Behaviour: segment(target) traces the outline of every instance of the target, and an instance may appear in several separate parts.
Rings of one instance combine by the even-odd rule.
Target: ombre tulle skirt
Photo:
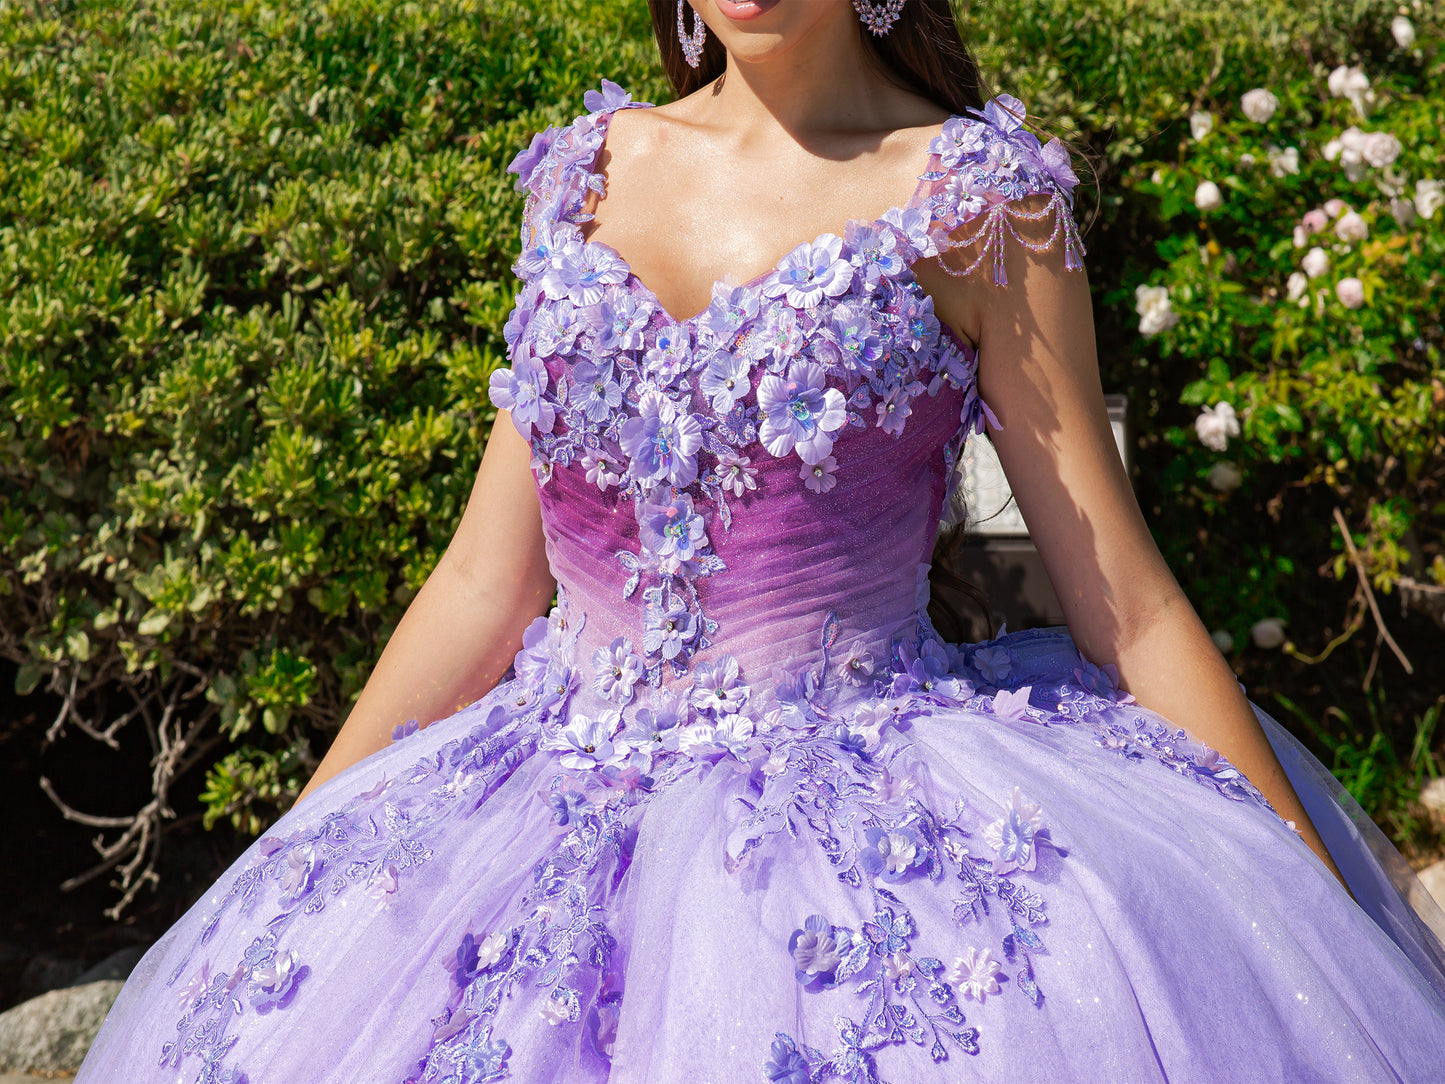
[[[325,784],[254,845],[144,958],[118,999],[79,1076],[79,1084],[176,1081],[247,1084],[526,1081],[714,1082],[933,1081],[1445,1081],[1445,976],[1441,969],[1441,918],[1397,854],[1318,762],[1266,716],[1261,721],[1351,889],[1347,893],[1231,765],[1118,693],[1058,629],[1016,634],[960,654],[993,671],[994,683],[905,702],[875,692],[874,726],[836,727],[824,711],[777,710],[767,742],[731,747],[726,736],[659,738],[655,755],[588,771],[556,741],[555,724],[512,679],[466,710],[405,737]]]

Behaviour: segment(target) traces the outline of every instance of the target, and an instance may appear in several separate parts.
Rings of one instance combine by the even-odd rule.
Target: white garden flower
[[[1136,310],[1140,317],[1140,333],[1147,338],[1152,337],[1172,328],[1179,322],[1179,315],[1172,310],[1172,304],[1167,287],[1142,285],[1136,287]]]
[[[1368,237],[1368,227],[1364,219],[1358,212],[1350,210],[1336,221],[1335,230],[1338,237],[1347,243],[1361,241]]]
[[[1391,22],[1391,33],[1400,49],[1410,49],[1416,41],[1416,33],[1412,22],[1406,15],[1397,15]]]
[[[1194,111],[1189,118],[1189,123],[1192,138],[1196,141],[1204,139],[1213,129],[1215,122],[1214,115],[1207,111]]]
[[[1301,272],[1296,271],[1291,274],[1287,282],[1287,299],[1297,303],[1305,293],[1308,282],[1308,276]]]
[[[1226,630],[1220,629],[1215,631],[1211,634],[1211,638],[1222,654],[1227,654],[1234,649],[1234,637]]]
[[[1378,131],[1363,135],[1361,142],[1361,152],[1365,161],[1375,168],[1383,168],[1393,163],[1399,156],[1402,150],[1401,142],[1392,134]]]
[[[1390,205],[1391,213],[1400,227],[1407,228],[1414,224],[1417,218],[1416,209],[1412,200],[1407,197],[1397,197],[1391,199]]]
[[[1241,431],[1237,415],[1232,405],[1227,402],[1221,402],[1212,407],[1206,407],[1195,420],[1196,433],[1203,444],[1214,451],[1226,451],[1229,438],[1239,436]]]
[[[1278,178],[1300,173],[1300,158],[1298,148],[1290,147],[1282,149],[1271,145],[1268,149],[1270,174]]]
[[[1202,182],[1197,186],[1194,198],[1195,205],[1201,212],[1208,213],[1218,209],[1223,205],[1223,195],[1217,184],[1207,180]]]
[[[1424,219],[1432,219],[1435,213],[1445,202],[1445,182],[1434,179],[1421,179],[1416,182],[1414,200],[1415,211]]]
[[[1328,87],[1332,96],[1347,98],[1361,116],[1365,116],[1375,101],[1375,95],[1368,79],[1360,66],[1351,67],[1342,65],[1332,71],[1327,80]]]
[[[1251,638],[1254,644],[1261,649],[1270,650],[1280,647],[1285,641],[1284,623],[1282,619],[1276,618],[1265,618],[1255,623],[1251,629]]]
[[[1221,461],[1213,466],[1207,476],[1208,484],[1218,492],[1227,493],[1239,488],[1243,480],[1242,472],[1234,463],[1227,461]]]
[[[1318,246],[1311,248],[1301,261],[1301,267],[1306,276],[1310,278],[1315,278],[1325,273],[1329,267],[1329,259],[1324,249]]]
[[[1364,305],[1365,299],[1363,284],[1359,278],[1351,276],[1341,279],[1336,286],[1336,296],[1345,307],[1352,310],[1358,309]]]
[[[1244,94],[1241,100],[1241,108],[1248,119],[1259,124],[1266,123],[1275,113],[1279,104],[1277,97],[1267,89],[1261,88],[1255,88]]]

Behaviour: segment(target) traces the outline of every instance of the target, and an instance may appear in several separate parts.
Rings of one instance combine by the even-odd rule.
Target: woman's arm
[[[347,767],[390,743],[393,728],[413,718],[426,724],[449,715],[487,693],[505,673],[521,643],[523,631],[534,618],[546,612],[556,587],[545,556],[539,505],[530,468],[530,450],[504,411],[498,413],[464,516],[448,548],[395,629],[352,712],[298,800]]]
[[[962,281],[933,270],[927,281],[941,316],[979,344],[979,392],[998,417],[1003,429],[990,434],[1018,504],[1062,605],[1070,633],[1084,655],[1097,664],[1116,664],[1122,686],[1143,706],[1161,714],[1222,753],[1243,772],[1283,817],[1294,822],[1311,848],[1339,876],[1231,671],[1168,569],[1147,528],[1118,453],[1107,416],[1099,377],[1090,295],[1083,272],[1065,270],[1062,244],[1042,253],[1007,241],[1007,287],[995,287],[986,280],[986,268]],[[1035,228],[1042,242],[1050,224],[1047,219]]]

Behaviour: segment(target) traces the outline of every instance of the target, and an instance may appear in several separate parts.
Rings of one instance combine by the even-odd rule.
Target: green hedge
[[[94,1],[0,7],[0,653],[21,664],[18,692],[44,688],[68,701],[68,723],[114,742],[125,727],[145,729],[155,749],[154,801],[109,844],[126,901],[146,879],[172,808],[171,789],[204,772],[206,817],[254,833],[285,807],[362,684],[372,660],[454,529],[493,415],[483,390],[501,352],[520,204],[503,167],[535,130],[576,114],[584,92],[610,76],[646,100],[666,97],[642,3],[501,0],[123,3]],[[1237,630],[1310,594],[1314,567],[1333,553],[1327,531],[1271,526],[1269,550],[1197,482],[1209,465],[1181,437],[1196,399],[1248,396],[1227,382],[1265,365],[1255,343],[1218,369],[1234,307],[1210,308],[1231,285],[1217,270],[1179,264],[1207,234],[1170,193],[1204,167],[1184,136],[1189,111],[1207,107],[1228,118],[1242,93],[1265,81],[1289,102],[1290,123],[1313,132],[1340,119],[1337,104],[1309,98],[1335,62],[1362,62],[1393,79],[1392,96],[1440,100],[1439,35],[1419,13],[1420,47],[1406,57],[1389,40],[1394,4],[1253,3],[1228,7],[1120,0],[1087,5],[1039,0],[974,11],[965,20],[996,86],[1019,94],[1059,132],[1094,152],[1103,187],[1090,250],[1109,385],[1132,394],[1145,438],[1141,487],[1165,526],[1160,538],[1204,612]],[[1176,308],[1205,322],[1210,336],[1142,342],[1132,312],[1134,286],[1154,279],[1196,290]],[[1290,491],[1320,446],[1296,439],[1297,456],[1252,429],[1254,500]],[[1439,550],[1439,520],[1413,514],[1395,482],[1361,489],[1348,509],[1392,508]],[[1188,560],[1202,532],[1248,547],[1249,575],[1221,576],[1216,562]],[[1221,244],[1245,237],[1235,263],[1253,269],[1271,242],[1241,217]],[[1259,191],[1257,214],[1296,215],[1315,190]],[[1396,452],[1380,439],[1349,462],[1368,465]],[[1423,451],[1426,478],[1439,478],[1439,446]],[[1246,138],[1224,120],[1216,147]],[[1438,325],[1424,364],[1439,374]],[[1417,264],[1439,279],[1438,246]],[[1387,366],[1372,379],[1395,388],[1401,377]],[[1360,395],[1327,407],[1348,416]],[[85,806],[56,779],[58,797]],[[1189,454],[1162,456],[1171,439]]]

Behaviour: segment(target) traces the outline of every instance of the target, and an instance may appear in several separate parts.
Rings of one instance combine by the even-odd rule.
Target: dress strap
[[[1007,236],[1036,252],[1047,251],[1063,239],[1066,268],[1081,269],[1084,249],[1073,215],[1073,192],[1078,184],[1067,148],[1056,138],[1044,144],[1022,125],[1027,109],[1018,99],[1005,94],[989,101],[982,110],[951,118],[930,146],[930,169],[922,177],[931,187],[920,202],[930,215],[929,235],[940,253],[956,248],[974,248],[974,258],[961,270],[940,261],[948,272],[962,278],[992,257],[994,283],[1007,285],[1004,259]],[[1042,242],[1021,236],[1013,223],[1051,220],[1054,228]]]
[[[506,171],[517,175],[515,189],[527,193],[522,226],[523,247],[531,246],[539,230],[564,222],[579,223],[588,217],[581,212],[588,190],[602,191],[603,181],[595,168],[612,115],[620,109],[646,107],[648,103],[633,101],[629,93],[612,81],[604,79],[599,90],[588,90],[584,96],[585,113],[562,127],[551,126],[534,136],[529,146],[516,155]]]

